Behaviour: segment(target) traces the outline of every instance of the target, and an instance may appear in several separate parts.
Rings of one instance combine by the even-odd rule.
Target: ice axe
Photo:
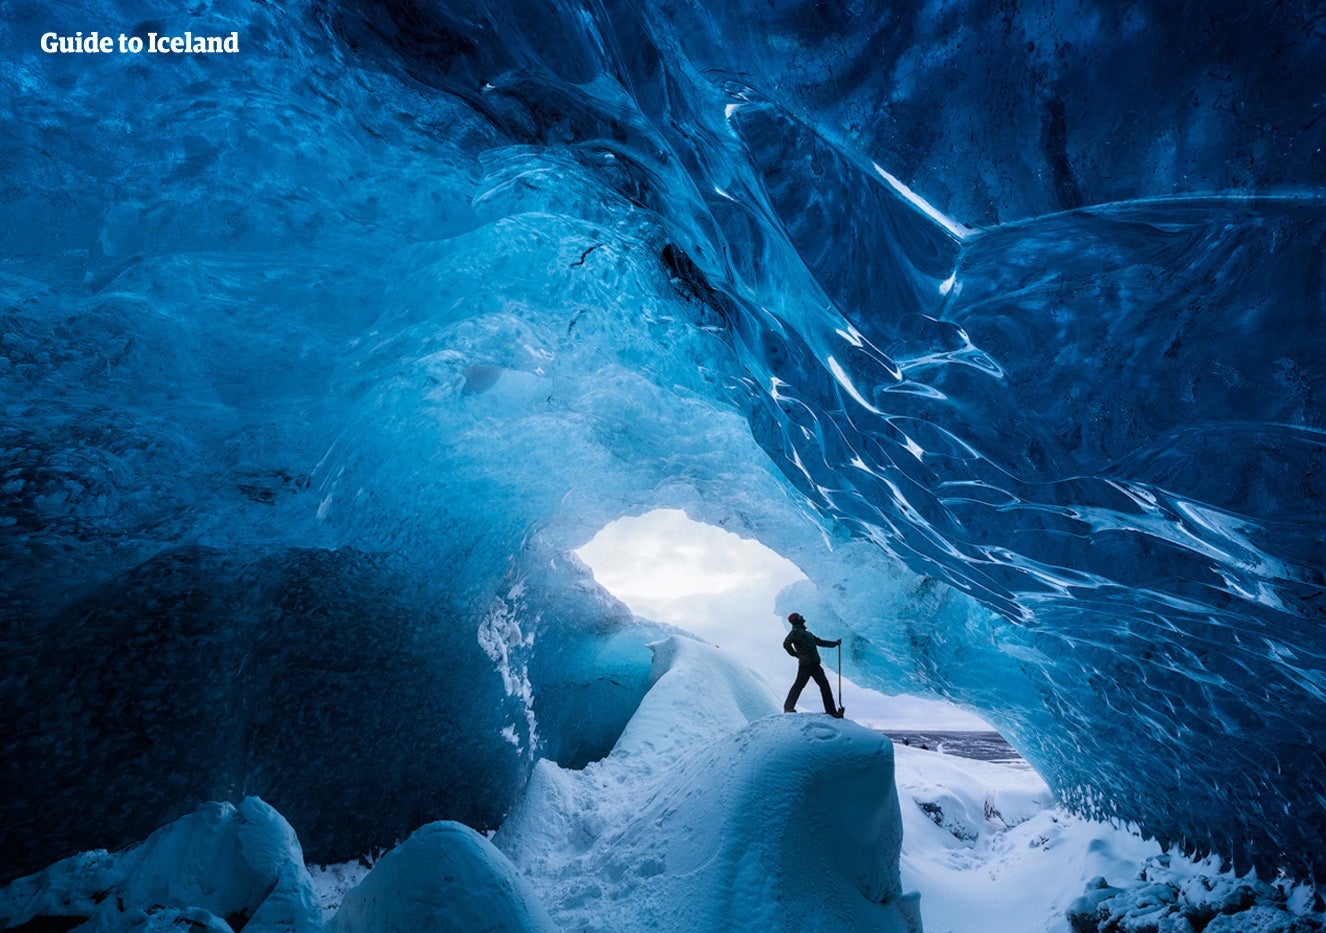
[[[842,703],[842,698],[841,647],[841,638],[837,647],[838,649],[838,700],[839,704],[837,712],[837,718],[844,718],[845,707]]]

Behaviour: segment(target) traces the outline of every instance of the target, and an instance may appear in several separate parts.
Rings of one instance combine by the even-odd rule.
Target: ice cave
[[[0,10],[0,928],[31,930],[874,930],[916,933],[1307,933],[1326,922],[1326,184],[1326,14],[1315,0],[1249,5],[1220,0],[583,0],[203,0],[197,3],[14,0]],[[794,609],[832,640],[861,689],[940,700],[990,723],[1026,762],[1013,778],[896,742],[863,722],[781,710],[782,694],[702,633],[628,610],[577,555],[606,525],[662,509],[759,543],[804,574],[765,607],[773,651]],[[979,851],[1015,861],[961,875]]]

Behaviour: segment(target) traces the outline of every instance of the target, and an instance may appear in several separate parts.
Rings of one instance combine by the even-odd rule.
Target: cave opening
[[[797,609],[797,593],[814,585],[797,565],[760,542],[691,518],[680,509],[656,509],[640,515],[623,517],[610,522],[575,552],[592,571],[597,581],[638,616],[681,628],[726,651],[768,684],[775,697],[781,701],[796,674],[795,662],[784,653],[781,643],[788,630],[784,615]],[[844,653],[841,700],[853,720],[891,734],[968,732],[997,733],[994,727],[976,715],[942,700],[908,694],[886,694],[862,685],[853,676],[851,657]],[[836,649],[825,649],[823,659],[836,693],[838,684]],[[808,627],[825,640],[848,636],[810,618]],[[802,694],[797,709],[811,713],[819,708],[813,685]]]

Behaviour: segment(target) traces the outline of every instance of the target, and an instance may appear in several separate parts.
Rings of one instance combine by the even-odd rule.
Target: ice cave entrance
[[[775,597],[785,587],[807,577],[795,564],[758,542],[689,518],[682,510],[660,509],[635,517],[624,517],[609,523],[575,553],[591,568],[597,581],[639,616],[683,628],[724,649],[769,683],[777,697],[783,697],[795,674],[795,666],[780,647],[788,627],[775,612]],[[889,696],[853,684],[850,666],[844,666],[844,701],[851,719],[887,731],[996,731],[980,718],[951,704],[913,696]],[[804,692],[799,708],[810,711],[819,707],[814,689]],[[836,654],[826,651],[825,661],[836,690]],[[811,618],[810,628],[827,639],[840,635],[817,626]]]

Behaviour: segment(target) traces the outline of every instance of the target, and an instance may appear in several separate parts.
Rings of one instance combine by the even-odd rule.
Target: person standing
[[[842,718],[843,712],[835,703],[830,685],[820,659],[817,646],[834,647],[841,645],[841,639],[834,641],[820,639],[808,630],[804,618],[798,613],[794,612],[787,617],[792,629],[783,642],[784,650],[798,661],[798,673],[784,704],[784,713],[795,712],[796,703],[808,680],[813,678],[820,688],[826,713],[837,718]]]

